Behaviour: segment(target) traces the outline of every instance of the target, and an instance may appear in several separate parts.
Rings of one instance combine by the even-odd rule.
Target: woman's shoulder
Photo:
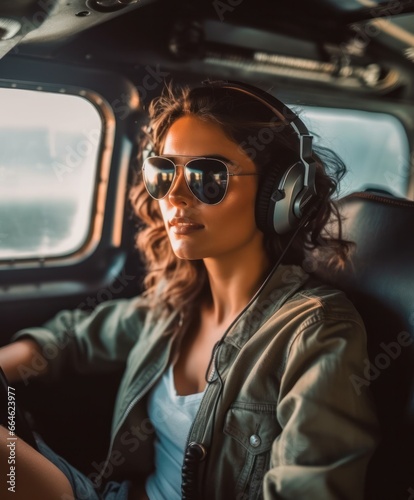
[[[284,306],[294,308],[307,309],[315,315],[323,319],[352,320],[362,324],[362,320],[354,304],[345,292],[329,284],[322,281],[312,273],[307,273],[301,266],[284,266],[284,276],[289,278],[290,283],[299,283],[294,292],[285,303]]]
[[[311,274],[303,289],[300,293],[300,295],[310,301],[316,302],[321,309],[326,315],[341,314],[348,316],[354,314],[359,315],[354,304],[344,291],[328,283],[325,283],[313,276]]]

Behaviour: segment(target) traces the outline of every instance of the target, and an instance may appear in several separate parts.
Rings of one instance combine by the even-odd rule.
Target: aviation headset
[[[277,165],[269,171],[260,183],[256,201],[256,221],[259,228],[266,234],[274,232],[280,235],[292,232],[300,226],[305,224],[316,209],[318,198],[315,185],[315,177],[316,163],[312,156],[312,136],[305,125],[293,111],[275,97],[264,91],[251,85],[233,81],[202,82],[213,88],[219,88],[240,91],[262,103],[272,111],[282,125],[290,127],[298,139],[297,160],[286,167],[282,165]]]

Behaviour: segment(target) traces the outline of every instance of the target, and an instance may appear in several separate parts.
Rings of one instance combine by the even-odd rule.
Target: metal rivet
[[[205,447],[201,443],[191,442],[188,446],[187,451],[193,455],[199,461],[203,461],[207,454],[207,451]]]
[[[249,441],[251,446],[255,448],[256,448],[261,445],[261,440],[259,436],[255,434],[253,434],[252,436],[251,434]]]

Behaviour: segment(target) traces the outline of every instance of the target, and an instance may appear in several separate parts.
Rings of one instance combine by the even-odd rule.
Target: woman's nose
[[[189,189],[185,178],[184,171],[184,167],[180,166],[176,166],[176,174],[172,185],[170,190],[168,194],[168,198],[170,199],[171,203],[176,205],[189,204],[193,201],[194,197]]]

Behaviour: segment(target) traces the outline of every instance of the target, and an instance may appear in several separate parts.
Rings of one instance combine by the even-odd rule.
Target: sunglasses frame
[[[217,203],[207,203],[199,199],[192,190],[185,174],[185,169],[190,162],[197,160],[213,160],[221,163],[224,165],[227,177],[240,176],[255,176],[259,175],[257,172],[253,173],[233,173],[229,171],[227,163],[234,165],[239,166],[236,162],[229,160],[227,162],[219,158],[215,158],[214,156],[200,156],[178,155],[154,155],[146,158],[143,163],[142,168],[142,176],[145,187],[148,193],[154,200],[159,201],[167,197],[171,190],[177,177],[177,167],[182,167],[184,170],[184,178],[187,186],[191,194],[201,203],[208,205],[219,205],[226,197],[229,183],[228,179],[227,181],[223,197]],[[148,190],[145,179],[145,163],[152,158],[159,158],[167,160],[174,166],[174,175],[170,186],[165,195],[159,198],[154,197]],[[172,158],[186,158],[190,159],[186,162],[181,164],[175,162]]]

